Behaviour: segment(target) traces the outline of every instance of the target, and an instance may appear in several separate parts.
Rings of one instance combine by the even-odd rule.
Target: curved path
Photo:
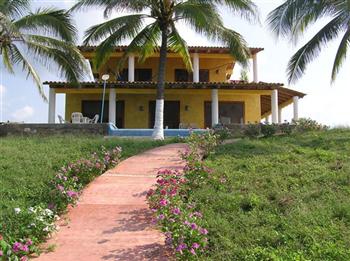
[[[59,232],[47,243],[57,245],[54,252],[43,254],[36,260],[43,261],[63,261],[132,260],[168,260],[162,234],[153,227],[151,220],[151,215],[146,202],[146,193],[156,181],[156,175],[159,169],[170,168],[174,169],[183,167],[184,162],[180,159],[179,151],[184,151],[186,144],[172,144],[147,151],[139,155],[130,158],[122,162],[115,168],[100,176],[85,189],[76,207],[68,212],[69,224],[60,228]]]

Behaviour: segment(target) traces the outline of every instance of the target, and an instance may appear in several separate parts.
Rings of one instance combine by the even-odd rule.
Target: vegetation
[[[0,0],[0,56],[5,67],[9,73],[14,73],[14,67],[18,66],[22,67],[23,71],[34,80],[42,97],[46,100],[43,90],[42,82],[38,73],[31,62],[36,62],[56,72],[58,71],[62,76],[71,82],[77,83],[82,77],[85,71],[84,59],[74,44],[78,30],[73,25],[71,15],[63,10],[53,8],[39,9],[34,12],[30,11],[30,0]]]
[[[289,62],[288,71],[289,82],[296,82],[305,72],[307,65],[319,55],[323,47],[326,49],[329,42],[340,37],[341,39],[335,58],[332,71],[332,81],[334,81],[346,57],[348,50],[348,43],[350,39],[349,12],[349,2],[344,0],[338,0],[334,1],[324,0],[307,1],[303,0],[285,0],[283,4],[278,7],[269,14],[268,20],[271,30],[278,36],[291,38],[292,42],[296,42],[313,24],[326,18],[330,21],[319,31],[303,46],[295,53]]]
[[[105,17],[109,18],[113,11],[128,11],[137,14],[132,14],[115,18],[101,24],[92,27],[86,31],[84,45],[99,43],[94,64],[98,69],[107,61],[117,44],[127,39],[133,39],[121,59],[117,68],[121,69],[130,54],[138,55],[140,63],[159,50],[160,54],[158,73],[157,99],[155,129],[153,135],[155,139],[164,139],[163,126],[164,94],[167,54],[168,49],[176,53],[180,54],[188,70],[192,70],[192,64],[186,41],[182,37],[176,26],[179,22],[186,23],[198,33],[204,35],[210,39],[218,41],[229,47],[231,53],[239,63],[246,65],[250,54],[249,50],[242,36],[235,31],[225,27],[221,16],[218,10],[218,6],[225,6],[237,14],[249,20],[255,19],[257,15],[256,7],[251,0],[189,0],[185,1],[173,0],[114,0],[110,1],[98,0],[79,0],[72,10],[88,7],[100,7],[104,8]]]
[[[203,216],[202,222],[208,230],[209,251],[202,259],[215,260],[350,260],[350,254],[350,206],[349,202],[350,190],[350,161],[350,131],[339,129],[313,132],[296,133],[289,136],[282,136],[259,139],[244,139],[233,144],[219,146],[215,154],[211,154],[205,163],[214,170],[209,179],[191,191],[191,198],[196,204],[197,211],[201,212]]]
[[[116,144],[124,148],[123,157],[127,157],[149,148],[164,144],[160,142],[141,140],[130,140],[110,139],[83,137],[78,138],[72,137],[58,137],[24,138],[9,137],[1,140],[0,157],[0,260],[6,260],[10,257],[14,260],[29,253],[38,251],[36,245],[43,240],[56,228],[54,222],[58,214],[65,210],[68,204],[74,204],[82,188],[96,177],[117,164],[121,157],[121,148],[115,148]],[[107,147],[101,150],[102,145]]]

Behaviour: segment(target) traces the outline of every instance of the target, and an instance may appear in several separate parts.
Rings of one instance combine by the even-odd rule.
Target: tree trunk
[[[160,55],[158,75],[157,91],[156,102],[155,123],[152,137],[156,140],[163,140],[164,138],[164,95],[165,79],[166,73],[167,51],[167,42],[168,38],[167,31],[167,27],[166,27],[162,29],[162,42],[160,50]]]

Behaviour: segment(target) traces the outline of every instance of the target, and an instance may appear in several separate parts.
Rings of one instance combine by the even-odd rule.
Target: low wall
[[[15,124],[11,124],[4,123],[6,124],[0,124],[0,136],[15,135],[63,135],[67,134],[80,135],[82,134],[87,135],[108,135],[108,124]]]

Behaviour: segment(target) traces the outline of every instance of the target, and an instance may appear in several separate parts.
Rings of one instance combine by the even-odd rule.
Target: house
[[[196,128],[207,128],[219,123],[230,124],[236,123],[243,124],[259,122],[272,114],[272,123],[281,123],[282,117],[282,108],[294,103],[294,119],[298,119],[298,100],[306,95],[283,87],[283,83],[267,83],[258,81],[258,74],[257,57],[262,48],[251,48],[251,54],[254,78],[254,82],[230,81],[235,65],[234,59],[229,53],[229,49],[224,47],[214,47],[194,46],[189,48],[190,53],[193,60],[193,72],[188,72],[179,54],[169,52],[166,70],[166,78],[164,124],[165,128],[174,129],[191,127]],[[103,122],[113,123],[119,128],[138,129],[153,128],[155,117],[156,84],[159,54],[150,57],[143,63],[139,63],[137,57],[130,56],[124,69],[118,73],[114,68],[127,46],[118,46],[105,66],[98,71],[94,73],[95,81],[84,82],[78,87],[65,82],[45,82],[50,87],[49,102],[49,123],[55,123],[55,112],[56,94],[65,93],[66,101],[66,120],[70,120],[72,112],[82,112],[84,116],[92,117],[96,114],[100,114],[103,89],[102,74],[109,74],[110,78],[106,85],[106,95]],[[85,58],[92,62],[96,46],[80,47]]]

